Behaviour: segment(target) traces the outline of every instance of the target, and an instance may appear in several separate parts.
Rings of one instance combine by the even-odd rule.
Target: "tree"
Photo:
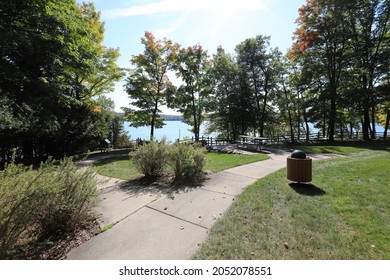
[[[350,129],[354,125],[357,111],[362,118],[363,138],[367,140],[374,137],[375,131],[375,110],[384,98],[378,87],[384,80],[389,70],[389,27],[390,4],[389,0],[377,0],[373,1],[363,0],[354,1],[350,0],[345,1],[337,0],[328,1],[320,0],[308,0],[299,11],[298,28],[295,33],[295,42],[289,55],[290,59],[297,59],[305,67],[310,67],[313,71],[316,80],[324,81],[321,95],[329,104],[328,124],[329,140],[333,140],[339,123],[339,133],[343,134],[345,123],[350,122]]]
[[[266,121],[270,119],[270,112],[269,108],[270,94],[276,85],[276,78],[279,70],[277,61],[280,59],[281,53],[276,49],[270,49],[270,37],[260,35],[253,38],[247,39],[236,47],[237,59],[238,66],[248,81],[255,99],[255,104],[257,109],[256,116],[256,120],[258,124],[258,129],[260,136],[264,136],[264,130]]]
[[[383,80],[389,71],[390,57],[390,1],[386,0],[376,0],[372,1],[364,0],[353,1],[348,12],[348,18],[352,32],[351,41],[351,59],[353,62],[353,71],[357,80],[361,87],[356,89],[356,94],[359,101],[363,116],[362,124],[363,130],[363,139],[366,140],[370,139],[370,129],[372,139],[375,135],[375,110],[378,105],[379,98],[377,96],[378,91],[375,89]],[[370,118],[372,123],[370,128]]]
[[[179,46],[166,38],[157,41],[151,32],[145,32],[145,38],[140,39],[145,48],[144,53],[136,56],[132,57],[131,62],[135,65],[135,69],[131,70],[127,79],[126,90],[129,96],[135,100],[130,103],[138,109],[133,109],[125,108],[126,116],[133,126],[137,127],[147,125],[151,127],[150,134],[150,139],[153,140],[155,128],[161,128],[164,124],[163,119],[158,116],[161,112],[160,107],[167,103],[167,95],[169,91],[173,90],[173,84],[169,81],[168,72],[172,67],[178,47]]]
[[[91,95],[77,96],[77,92],[84,94],[84,84],[75,85],[74,78],[82,72],[86,81],[92,81],[96,75],[104,75],[109,68],[95,69],[96,65],[107,65],[101,51],[105,49],[102,45],[103,32],[98,32],[94,29],[101,29],[100,17],[94,16],[94,8],[92,4],[80,6],[73,0],[33,0],[29,1],[15,0],[3,5],[0,11],[0,76],[0,116],[7,121],[0,123],[0,136],[1,164],[10,159],[11,152],[14,147],[18,152],[16,156],[26,162],[38,161],[51,155],[57,157],[81,151],[93,147],[103,135],[102,118],[98,112],[93,112],[91,96],[111,89],[108,87]],[[115,63],[116,57],[111,54],[110,67],[118,69]]]
[[[229,139],[237,139],[239,135],[244,134],[253,126],[253,121],[255,113],[254,102],[249,85],[240,70],[234,58],[230,55],[225,53],[223,48],[219,47],[212,60],[212,66],[208,74],[211,85],[212,91],[209,98],[210,102],[209,107],[209,117],[212,124],[212,131],[218,131],[225,137]]]
[[[179,109],[187,123],[193,125],[193,130],[195,137],[195,141],[199,141],[200,131],[200,126],[204,119],[204,112],[208,102],[207,98],[210,91],[207,73],[209,71],[210,65],[209,59],[206,51],[199,45],[193,45],[195,46],[180,49],[174,68],[176,70],[177,76],[182,79],[183,83],[177,90],[174,96],[171,94],[170,107]]]
[[[104,33],[105,29],[104,24],[101,20],[101,12],[96,11],[93,3],[82,3],[80,7],[81,15],[81,20],[86,29],[82,40],[76,42],[78,51],[75,62],[73,61],[75,67],[68,73],[68,79],[72,81],[71,96],[79,100],[88,100],[95,96],[98,96],[113,91],[115,83],[121,79],[124,75],[123,69],[119,68],[116,62],[119,57],[119,49],[108,48],[103,45]]]
[[[299,18],[297,19],[298,27],[295,33],[295,37],[296,41],[291,49],[296,55],[309,60],[316,65],[317,75],[324,77],[327,81],[326,98],[330,101],[329,116],[329,140],[333,142],[335,133],[335,126],[337,114],[337,104],[338,94],[343,72],[347,68],[349,46],[348,25],[346,21],[349,1],[335,0],[330,1],[320,0],[308,0],[299,10]]]

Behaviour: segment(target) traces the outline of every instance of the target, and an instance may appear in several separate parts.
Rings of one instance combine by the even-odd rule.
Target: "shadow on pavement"
[[[195,180],[180,180],[182,181],[173,180],[173,176],[164,176],[157,179],[153,179],[142,177],[124,182],[119,185],[120,189],[126,192],[131,196],[135,196],[148,193],[155,194],[163,194],[168,196],[169,198],[174,199],[175,195],[179,193],[192,191],[192,190],[203,186],[204,182],[208,180],[208,176],[205,174]]]

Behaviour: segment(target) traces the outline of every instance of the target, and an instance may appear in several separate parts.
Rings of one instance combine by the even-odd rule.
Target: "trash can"
[[[292,152],[291,156],[287,157],[287,178],[288,180],[300,183],[301,182],[310,182],[312,179],[312,159],[307,157],[305,153],[299,150],[296,150]]]

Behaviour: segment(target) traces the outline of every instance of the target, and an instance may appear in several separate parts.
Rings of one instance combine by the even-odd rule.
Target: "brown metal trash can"
[[[287,179],[291,181],[298,182],[310,182],[312,179],[312,159],[310,158],[299,159],[295,158],[287,157]]]

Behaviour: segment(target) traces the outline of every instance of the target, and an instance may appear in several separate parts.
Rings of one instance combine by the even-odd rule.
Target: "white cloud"
[[[183,12],[179,17],[175,18],[173,22],[170,26],[157,29],[155,33],[155,35],[157,38],[168,37],[182,25],[186,20],[189,14],[189,12]]]
[[[114,18],[138,16],[160,14],[158,13],[179,12],[211,11],[221,15],[232,14],[237,12],[262,10],[266,8],[266,2],[269,0],[162,0],[155,2],[142,5],[138,5],[127,8],[123,8],[111,9],[103,11],[104,18]]]

